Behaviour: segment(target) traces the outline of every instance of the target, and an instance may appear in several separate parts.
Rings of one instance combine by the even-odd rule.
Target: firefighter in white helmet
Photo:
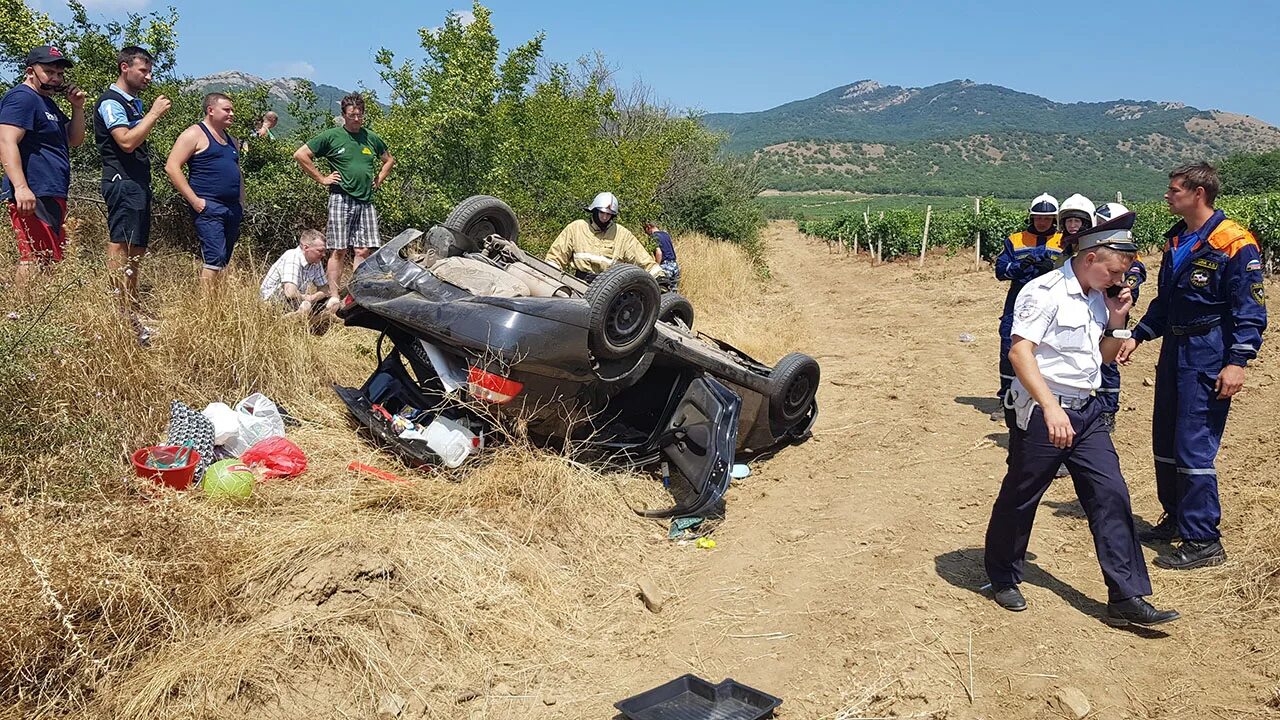
[[[1119,404],[1121,377],[1118,364],[1113,362],[1101,366],[1101,384],[1097,392],[1098,401],[1103,411],[1100,421],[1105,429],[1114,431],[1116,414],[1119,409]],[[1124,282],[1130,289],[1135,306],[1139,295],[1139,287],[1147,278],[1147,270],[1139,255],[1136,255],[1131,267],[1125,275]],[[1096,210],[1094,225],[1100,224],[1130,212],[1125,206],[1117,202],[1103,204]]]
[[[1059,228],[1063,234],[1066,242],[1070,243],[1070,237],[1092,227],[1094,223],[1094,216],[1096,211],[1094,203],[1084,196],[1077,193],[1064,200],[1059,208],[1058,219]]]
[[[617,198],[610,192],[600,192],[586,209],[590,214],[590,219],[577,219],[565,227],[553,242],[546,255],[547,261],[589,282],[597,275],[618,262],[636,264],[657,278],[663,276],[663,271],[643,244],[626,228],[618,224],[619,204]]]
[[[1047,192],[1036,197],[1031,203],[1027,228],[1012,234],[1005,240],[1003,250],[994,262],[997,279],[1010,282],[1000,322],[999,391],[997,397],[1003,401],[1014,378],[1014,370],[1007,356],[1011,346],[1011,329],[1013,321],[1013,307],[1018,294],[1027,282],[1061,265],[1063,256],[1062,235],[1057,229],[1059,206],[1058,200]],[[992,414],[992,420],[998,420],[1003,416],[1010,426],[1012,411],[1006,409]]]

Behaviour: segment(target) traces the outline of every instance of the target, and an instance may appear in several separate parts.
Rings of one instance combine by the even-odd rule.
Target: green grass
[[[918,209],[922,211],[930,205],[936,210],[973,207],[974,198],[970,196],[873,195],[857,195],[845,193],[799,193],[795,194],[759,196],[754,200],[769,219],[824,219],[836,217],[852,212],[889,210],[894,209]],[[1026,200],[1000,199],[1000,204],[1019,208]]]

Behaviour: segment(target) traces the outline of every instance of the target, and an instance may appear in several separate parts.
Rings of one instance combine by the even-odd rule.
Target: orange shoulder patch
[[[1233,220],[1227,219],[1221,222],[1209,236],[1208,241],[1212,247],[1224,253],[1229,257],[1233,257],[1242,249],[1251,245],[1257,248],[1258,244],[1253,235]]]
[[[1025,231],[1018,231],[1009,236],[1009,241],[1013,249],[1017,250],[1036,247],[1035,235]]]

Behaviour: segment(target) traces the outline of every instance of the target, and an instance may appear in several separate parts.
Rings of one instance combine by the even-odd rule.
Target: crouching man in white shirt
[[[301,232],[298,246],[283,253],[271,267],[261,283],[260,290],[261,297],[264,301],[276,303],[285,310],[287,316],[309,319],[313,330],[320,332],[326,329],[338,305],[337,298],[330,297],[327,287],[324,262],[327,250],[324,235],[317,230],[309,229]]]
[[[997,604],[1011,611],[1023,611],[1027,606],[1019,588],[1036,509],[1061,463],[1067,465],[1088,520],[1109,595],[1104,621],[1113,626],[1153,626],[1178,619],[1177,611],[1156,609],[1144,599],[1152,590],[1131,511],[1130,499],[1112,439],[1100,418],[1104,412],[1094,393],[1100,387],[1102,365],[1113,361],[1128,333],[1125,327],[1133,299],[1124,281],[1137,249],[1132,238],[1133,212],[1076,235],[1077,251],[1070,263],[1028,282],[1015,301],[1010,360],[1017,375],[1005,403],[1014,411],[1017,422],[1010,430],[1009,467],[994,505],[986,536],[985,565]]]

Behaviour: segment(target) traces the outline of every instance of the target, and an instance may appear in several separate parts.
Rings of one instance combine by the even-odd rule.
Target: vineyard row
[[[860,248],[879,255],[881,260],[919,254],[928,224],[927,244],[929,248],[943,247],[953,251],[969,247],[971,255],[978,240],[982,258],[990,259],[999,253],[1005,238],[1027,225],[1026,211],[1010,209],[996,201],[988,199],[976,202],[977,209],[951,209],[928,212],[914,209],[854,212],[829,219],[799,220],[798,225],[802,233],[853,248]],[[1275,260],[1280,254],[1280,194],[1218,197],[1217,207],[1252,231],[1262,246],[1269,270],[1275,269]],[[1176,221],[1162,201],[1129,204],[1137,216],[1134,228],[1135,238],[1146,253],[1156,252],[1164,243],[1164,234]]]

